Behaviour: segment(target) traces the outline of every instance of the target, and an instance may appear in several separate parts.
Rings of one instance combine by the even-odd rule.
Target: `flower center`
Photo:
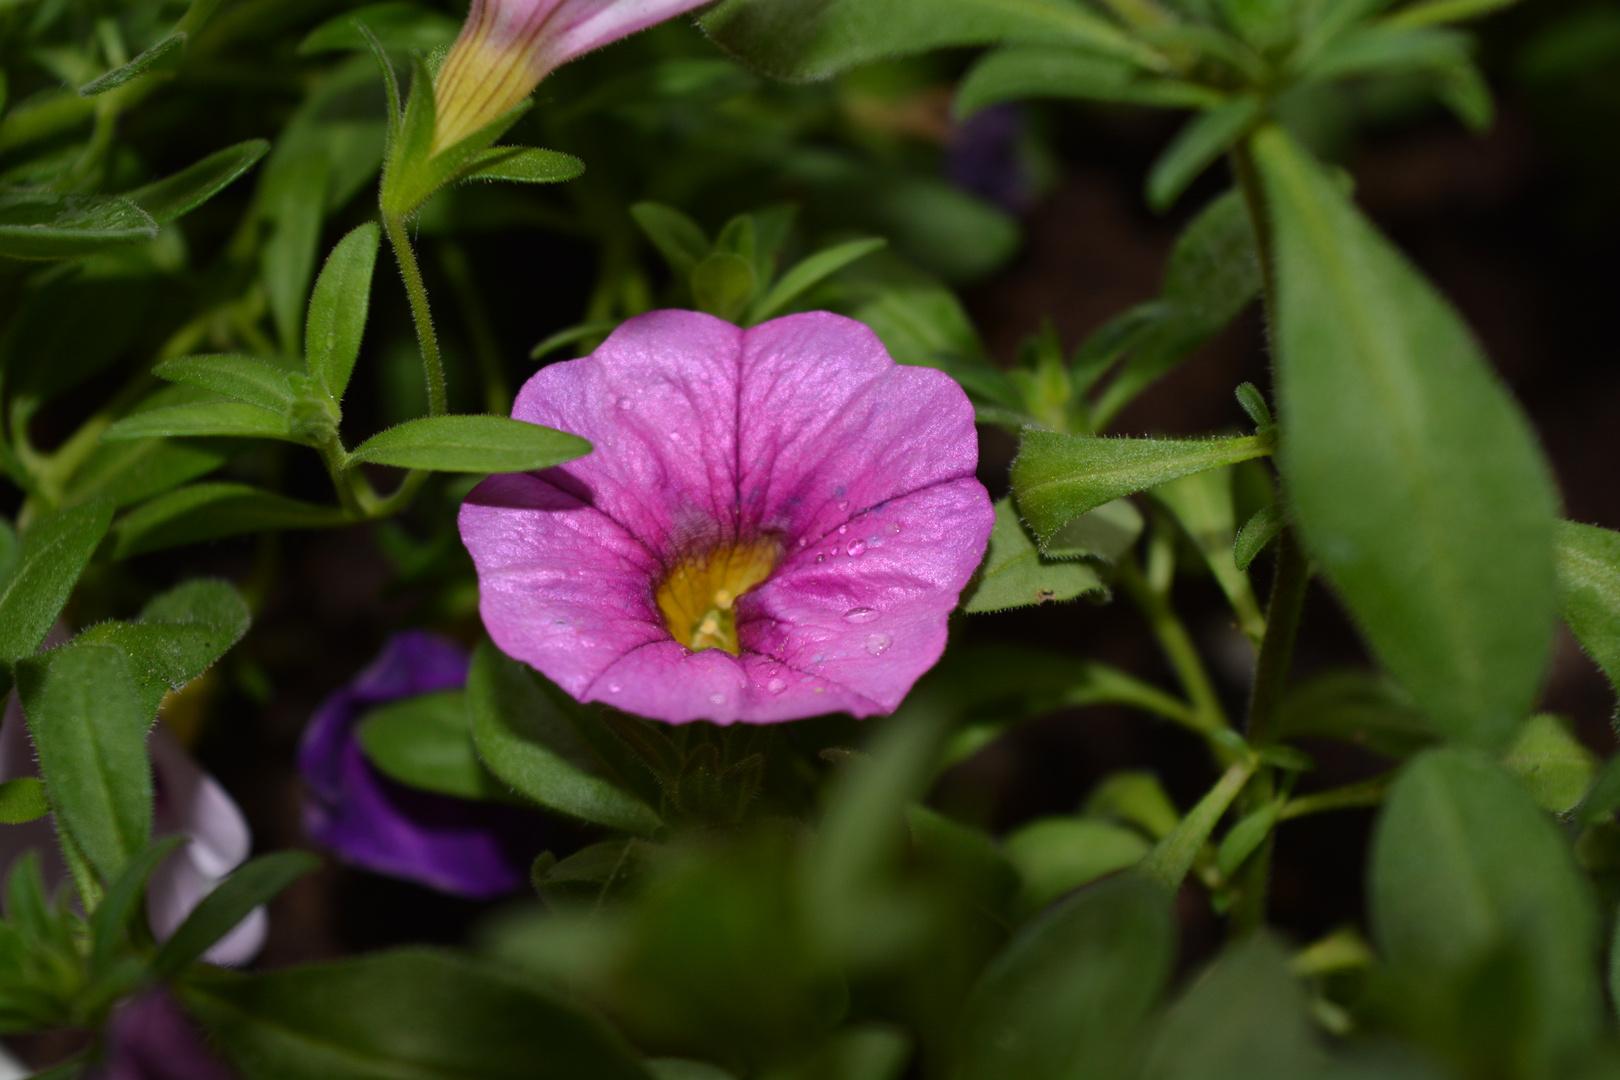
[[[734,656],[741,654],[736,629],[735,605],[743,595],[766,580],[774,568],[780,550],[777,545],[769,539],[745,545],[719,547],[704,554],[685,559],[674,568],[656,590],[656,600],[670,634],[677,641],[695,651],[718,648]]]

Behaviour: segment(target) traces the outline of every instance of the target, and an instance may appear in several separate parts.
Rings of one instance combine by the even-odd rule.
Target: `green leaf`
[[[137,507],[120,519],[112,531],[115,542],[113,558],[122,559],[166,548],[244,534],[292,529],[329,528],[344,524],[350,519],[341,509],[312,505],[243,484],[210,481],[178,488]]]
[[[1178,890],[1202,848],[1209,840],[1219,822],[1255,771],[1256,762],[1245,760],[1232,764],[1220,779],[1156,846],[1143,863],[1143,872],[1172,892]]]
[[[754,297],[758,286],[752,261],[739,255],[723,252],[717,252],[704,258],[693,270],[690,277],[690,288],[696,305],[699,310],[733,322],[739,322]]]
[[[1245,94],[1200,114],[1181,129],[1154,165],[1147,179],[1147,200],[1153,209],[1161,212],[1169,208],[1195,179],[1238,141],[1261,116],[1264,105],[1259,97]]]
[[[825,79],[844,70],[891,56],[917,54],[945,47],[983,45],[1009,40],[1073,45],[1155,66],[1163,63],[1154,52],[1136,44],[1112,23],[1067,0],[725,0],[700,20],[706,32],[725,49],[770,76],[793,81]]]
[[[1279,739],[1327,738],[1359,745],[1389,757],[1405,758],[1435,743],[1440,739],[1432,724],[1401,689],[1383,677],[1359,671],[1336,671],[1320,675],[1292,689],[1284,700],[1279,719]]]
[[[118,509],[153,498],[182,484],[210,473],[225,463],[246,446],[229,440],[175,439],[152,438],[99,444],[78,471],[64,493],[64,501],[77,503],[100,497],[109,498]]]
[[[878,237],[851,241],[820,251],[799,263],[781,277],[770,290],[755,303],[748,315],[747,324],[752,325],[768,320],[781,312],[806,292],[846,266],[887,245],[887,240]]]
[[[260,252],[260,272],[283,353],[297,352],[298,329],[304,316],[327,207],[327,193],[332,184],[334,167],[327,145],[313,138],[285,142],[267,165],[258,196],[262,211],[273,227]]]
[[[441,952],[402,949],[337,963],[292,968],[257,976],[244,976],[215,969],[196,969],[177,989],[180,998],[243,1073],[257,1080],[565,1080],[648,1080],[648,1075],[605,1023],[529,982],[488,963]]]
[[[103,646],[70,646],[16,664],[18,690],[53,810],[62,828],[71,836],[104,880],[115,880],[129,860],[147,846],[152,830],[152,783],[145,738],[153,716],[145,712],[137,685],[123,652]]]
[[[1126,495],[1157,486],[1183,476],[1269,454],[1275,442],[1267,436],[1183,441],[1062,435],[1027,429],[1010,475],[1018,507],[1040,542],[1049,542],[1061,527],[1084,513]]]
[[[1167,1013],[1154,1039],[1143,1080],[1250,1080],[1314,1076],[1319,1057],[1312,1043],[1304,993],[1289,970],[1285,952],[1268,937],[1258,936],[1229,948],[1212,968],[1195,979],[1186,993]]]
[[[580,437],[542,426],[504,417],[476,415],[425,417],[398,425],[369,439],[350,454],[352,460],[402,467],[477,474],[511,473],[543,469],[590,454],[592,445]]]
[[[89,98],[114,90],[143,75],[157,71],[172,70],[178,63],[187,42],[187,35],[183,33],[173,33],[163,38],[127,63],[106,73],[81,87],[78,92],[81,97]]]
[[[1270,198],[1280,267],[1275,343],[1283,432],[1280,461],[1296,523],[1379,657],[1450,737],[1498,747],[1530,711],[1545,670],[1556,600],[1553,555],[1556,495],[1551,477],[1527,422],[1487,365],[1468,329],[1428,282],[1352,208],[1335,183],[1274,127],[1255,136],[1254,145]]]
[[[1102,877],[1138,864],[1152,846],[1138,831],[1101,821],[1078,817],[1053,817],[1034,820],[1010,833],[1003,842],[1005,853],[1024,879],[1020,905],[1026,913],[1037,913],[1067,894]]]
[[[1556,542],[1557,575],[1561,613],[1582,647],[1607,676],[1612,686],[1620,690],[1620,533],[1592,526],[1565,522],[1559,525]]]
[[[1066,559],[1086,557],[1099,559],[1112,563],[1133,547],[1143,531],[1144,521],[1141,513],[1129,499],[1118,499],[1087,512],[1060,528],[1047,544],[1044,554],[1049,558]]]
[[[271,149],[266,140],[250,140],[217,152],[174,175],[125,193],[122,197],[140,207],[160,225],[173,221],[204,204],[254,167]]]
[[[125,243],[155,238],[159,228],[151,216],[128,199],[105,196],[59,194],[46,191],[0,191],[0,256],[21,259],[41,260],[71,258],[90,254]]]
[[[1216,854],[1216,868],[1223,877],[1229,879],[1267,838],[1277,823],[1283,803],[1279,800],[1266,804],[1237,821],[1222,839]]]
[[[43,817],[49,810],[43,782],[33,777],[24,777],[0,783],[0,824],[11,825],[23,824]]]
[[[252,438],[269,438],[293,441],[291,423],[285,414],[255,405],[236,402],[203,402],[164,407],[135,414],[113,424],[103,432],[102,439],[109,441],[167,436],[218,436]]]
[[[116,947],[143,900],[149,877],[166,858],[189,840],[184,837],[172,837],[149,845],[133,859],[108,889],[100,904],[96,908],[90,920],[91,957],[93,969],[103,969],[111,958]]]
[[[1041,555],[1020,520],[1010,498],[1004,498],[995,504],[996,517],[985,561],[963,601],[963,610],[972,613],[991,612],[1055,601],[1065,601],[1089,593],[1107,591],[1096,569],[1087,562],[1052,559]]]
[[[368,46],[358,26],[363,25],[373,34],[384,49],[393,52],[430,51],[450,45],[460,29],[460,23],[443,13],[406,2],[386,2],[367,5],[330,18],[308,34],[297,48],[300,55],[311,55],[325,52],[364,51]]]
[[[643,202],[630,207],[631,216],[664,258],[677,280],[687,282],[698,265],[712,253],[712,246],[700,227],[679,210],[659,203]]]
[[[463,177],[468,180],[500,181],[526,183],[557,183],[569,181],[583,175],[586,170],[585,162],[571,155],[546,149],[515,147],[493,147],[475,159],[474,168]]]
[[[162,361],[153,370],[154,374],[171,382],[190,386],[278,413],[288,413],[295,399],[288,371],[250,357],[227,355],[197,355]]]
[[[35,521],[21,537],[12,572],[0,591],[0,661],[8,664],[31,655],[45,639],[110,524],[112,505],[102,498],[54,512]]]
[[[316,856],[303,852],[278,852],[254,860],[239,868],[204,897],[169,938],[160,947],[152,960],[152,972],[160,978],[176,976],[198,959],[214,944],[239,924],[257,907],[271,900],[299,878],[318,868],[320,863]]]
[[[1135,64],[1080,49],[1033,45],[1010,47],[992,51],[978,61],[959,85],[954,107],[957,116],[965,118],[994,104],[1036,98],[1070,98],[1171,108],[1212,108],[1224,101],[1224,95],[1203,85],[1171,79],[1148,77]]]
[[[374,709],[357,726],[357,736],[370,762],[393,779],[419,789],[471,800],[503,799],[508,793],[483,765],[475,750],[469,725],[466,694],[460,690],[412,697]]]
[[[1170,511],[1199,551],[1237,616],[1242,630],[1258,644],[1265,632],[1265,622],[1247,575],[1237,567],[1235,560],[1233,469],[1223,468],[1185,476],[1153,489],[1153,496]]]
[[[1234,562],[1238,570],[1246,572],[1254,561],[1287,525],[1286,513],[1280,503],[1273,503],[1255,512],[1236,534],[1232,550]]]
[[[1112,820],[1132,825],[1156,841],[1168,836],[1181,820],[1181,816],[1158,778],[1151,773],[1131,770],[1112,773],[1098,784],[1087,797],[1083,810],[1086,817]]]
[[[358,356],[369,313],[371,286],[380,243],[380,228],[372,221],[355,228],[335,247],[317,281],[309,305],[305,341],[308,374],[336,401],[342,400]]]
[[[1156,886],[1134,875],[1123,875],[1080,893],[1024,929],[982,974],[956,1023],[957,1049],[952,1076],[961,1080],[1067,1080],[1074,1077],[1119,1080],[1131,1076],[1138,1043],[1150,1013],[1167,984],[1175,958],[1174,925],[1169,899]]]
[[[1370,921],[1397,996],[1392,1002],[1410,1035],[1479,1076],[1508,1060],[1522,1061],[1527,1074],[1555,1075],[1554,1063],[1587,1046],[1599,1031],[1598,922],[1589,887],[1561,833],[1521,785],[1478,752],[1459,748],[1432,750],[1413,760],[1390,790],[1376,828],[1370,860]],[[1523,993],[1504,1011],[1479,1011],[1476,996],[1492,983],[1523,983]],[[1501,972],[1502,957],[1513,957],[1513,971]]]
[[[1598,768],[1598,758],[1574,737],[1565,720],[1548,714],[1539,714],[1527,720],[1503,757],[1502,764],[1524,782],[1539,806],[1553,813],[1564,814],[1579,805],[1592,784]]]
[[[1384,19],[1385,25],[1411,29],[1473,20],[1514,4],[1518,0],[1419,0],[1402,8]]]
[[[651,834],[663,826],[656,812],[618,783],[582,735],[555,690],[541,684],[539,678],[521,663],[506,657],[487,642],[476,651],[466,687],[471,727],[478,754],[489,770],[523,795],[548,808],[579,819],[641,835]]]

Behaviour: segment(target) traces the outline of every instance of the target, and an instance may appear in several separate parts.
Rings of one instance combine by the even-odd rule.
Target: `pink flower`
[[[944,649],[947,617],[984,553],[994,514],[986,491],[974,477],[978,447],[969,400],[953,380],[933,369],[898,366],[867,326],[831,313],[796,314],[745,331],[705,314],[663,310],[625,322],[591,357],[544,368],[522,389],[513,416],[580,434],[596,447],[587,457],[545,472],[491,477],[474,490],[461,510],[460,530],[480,574],[482,619],[498,647],[538,669],[576,698],[667,721],[774,722],[839,711],[861,716],[892,711]]]
[[[437,120],[434,148],[435,154],[494,122],[522,102],[546,75],[566,62],[626,36],[703,5],[710,0],[473,0],[466,24],[445,61],[435,83]]]

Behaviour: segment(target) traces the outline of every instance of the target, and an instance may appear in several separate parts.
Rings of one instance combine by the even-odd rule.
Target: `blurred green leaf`
[[[574,1080],[647,1080],[648,1074],[603,1022],[496,966],[438,951],[400,950],[337,963],[291,968],[252,977],[205,967],[196,969],[177,987],[177,993],[239,1069],[254,1080]]]
[[[485,151],[464,179],[471,180],[498,181],[529,183],[557,183],[569,181],[583,175],[586,170],[585,163],[570,155],[546,149],[500,146]]]
[[[335,401],[342,401],[357,360],[369,313],[371,286],[380,243],[380,230],[375,222],[367,222],[354,229],[334,248],[318,278],[309,305],[305,338],[306,361],[309,374]]]
[[[1064,559],[1087,557],[1113,562],[1128,552],[1139,538],[1144,527],[1144,521],[1140,512],[1130,500],[1121,498],[1105,504],[1080,516],[1059,529],[1047,544],[1044,554],[1049,558]]]
[[[1472,1069],[1497,1069],[1508,1061],[1519,1075],[1555,1075],[1555,1063],[1587,1045],[1598,1031],[1601,997],[1598,980],[1598,922],[1588,883],[1577,867],[1565,839],[1520,784],[1479,753],[1461,748],[1426,751],[1408,766],[1389,793],[1376,828],[1370,860],[1370,902],[1373,932],[1399,995],[1395,1003],[1403,1028],[1434,1051]],[[1524,984],[1501,1013],[1476,1012],[1475,995],[1503,979]],[[1503,962],[1520,970],[1500,972]]]
[[[12,663],[32,654],[44,640],[68,600],[77,581],[110,525],[112,505],[102,498],[61,510],[35,520],[21,537],[10,576],[0,586],[0,662]]]
[[[295,440],[288,415],[259,406],[238,402],[205,402],[164,407],[135,414],[113,424],[104,431],[102,437],[106,441],[172,436],[214,436]]]
[[[283,851],[257,858],[235,870],[203,898],[168,939],[163,942],[152,959],[152,971],[160,978],[177,976],[239,924],[257,907],[271,900],[299,878],[318,868],[321,862],[307,852]]]
[[[244,142],[217,152],[174,175],[125,193],[122,197],[137,205],[161,225],[175,220],[204,204],[254,167],[270,151],[270,144],[263,139]]]
[[[1220,104],[1224,95],[1206,86],[1167,78],[1145,77],[1141,68],[1129,62],[1077,48],[1029,45],[1003,48],[988,53],[975,64],[958,87],[954,108],[958,117],[966,118],[985,108],[1005,102],[1037,98],[1069,98],[1170,108],[1209,108]]]
[[[398,425],[370,438],[351,453],[350,459],[400,467],[478,474],[507,473],[544,469],[591,453],[591,444],[574,435],[507,417],[476,415],[424,417]]]
[[[1172,830],[1161,839],[1142,864],[1143,873],[1172,892],[1178,890],[1220,821],[1255,771],[1257,761],[1241,760],[1231,765],[1212,788],[1186,813]]]
[[[0,824],[13,825],[26,823],[44,816],[49,810],[43,782],[33,777],[24,777],[0,783]]]
[[[260,249],[260,271],[283,352],[296,353],[299,329],[315,267],[333,171],[329,144],[313,137],[298,138],[298,130],[289,124],[289,131],[262,174],[258,198],[264,215],[271,224],[270,234]]]
[[[476,752],[469,726],[466,695],[461,690],[416,696],[378,707],[368,713],[356,729],[359,741],[371,763],[393,779],[416,788],[466,799],[485,800],[505,798],[508,792],[483,765]]]
[[[1380,657],[1436,723],[1453,738],[1498,747],[1529,711],[1544,674],[1556,601],[1553,556],[1556,492],[1528,423],[1489,368],[1464,324],[1435,291],[1349,204],[1333,181],[1279,130],[1268,127],[1254,141],[1273,211],[1279,264],[1290,269],[1280,277],[1275,339],[1284,430],[1280,460],[1294,515],[1312,551]]]
[[[986,970],[963,1008],[952,1075],[957,1080],[1064,1080],[1081,1077],[1111,1080],[1132,1076],[1142,1031],[1169,978],[1175,954],[1173,920],[1168,897],[1152,883],[1128,873],[1083,891],[1027,927]]]
[[[1407,5],[1383,19],[1386,25],[1412,29],[1449,23],[1474,20],[1514,4],[1518,0],[1419,0]]]
[[[1383,677],[1362,671],[1347,670],[1326,672],[1296,686],[1285,697],[1279,719],[1279,739],[1292,741],[1301,738],[1329,738],[1358,745],[1390,757],[1405,758],[1440,740],[1432,724],[1399,687]]]
[[[739,255],[723,252],[717,252],[702,259],[690,273],[690,286],[694,301],[699,310],[733,322],[739,322],[755,296],[758,286],[752,261]]]
[[[1040,818],[1013,831],[1002,841],[1006,854],[1023,878],[1021,905],[1025,912],[1033,915],[1074,890],[1111,873],[1136,865],[1153,846],[1137,831],[1102,821],[1079,817]]]
[[[150,840],[152,825],[152,780],[146,749],[146,732],[154,717],[145,712],[130,665],[121,651],[101,645],[72,645],[17,663],[18,690],[52,807],[59,822],[104,880],[111,881]]]
[[[1222,839],[1216,851],[1216,868],[1223,878],[1230,878],[1270,835],[1276,825],[1283,804],[1280,800],[1266,804],[1246,815],[1236,822]]]
[[[1238,141],[1261,116],[1264,104],[1258,96],[1244,94],[1200,114],[1182,128],[1155,163],[1148,176],[1146,189],[1149,206],[1158,211],[1167,210],[1195,179]]]
[[[1564,814],[1579,804],[1591,786],[1598,769],[1598,758],[1574,737],[1566,720],[1547,714],[1539,714],[1526,721],[1502,758],[1502,764],[1526,784],[1537,804],[1550,812]]]
[[[1059,435],[1030,429],[1026,433],[1010,474],[1017,505],[1039,541],[1050,541],[1060,528],[1082,514],[1121,497],[1187,475],[1269,454],[1274,440],[1262,437],[1196,440],[1133,439]]]
[[[828,277],[854,262],[886,246],[887,241],[879,237],[851,241],[820,251],[799,263],[781,277],[769,291],[755,302],[747,317],[748,326],[765,321],[781,312],[806,292]]]
[[[969,613],[981,613],[1069,600],[1085,594],[1106,592],[1106,587],[1095,568],[1084,561],[1066,561],[1043,557],[1025,529],[1009,496],[995,503],[996,517],[985,561],[963,599],[961,608]]]
[[[574,719],[558,699],[558,692],[542,686],[536,674],[486,643],[475,652],[466,690],[473,738],[479,755],[491,772],[525,796],[547,808],[589,822],[641,835],[653,834],[663,826],[656,812],[621,785],[575,726]]]
[[[1281,533],[1287,524],[1286,514],[1280,503],[1274,503],[1255,512],[1236,534],[1232,549],[1234,562],[1238,570],[1246,572],[1255,560]]]
[[[3,344],[6,382],[15,399],[49,400],[92,379],[119,359],[143,333],[155,302],[156,289],[146,280],[124,276],[96,277],[79,274],[48,282],[24,293]],[[95,318],[83,317],[88,310],[97,313]]]
[[[297,48],[300,55],[311,55],[326,52],[367,50],[367,44],[357,24],[363,25],[373,34],[384,49],[392,52],[429,51],[451,45],[460,29],[458,21],[441,12],[408,2],[386,2],[366,5],[330,18],[308,34]]]
[[[342,510],[306,503],[239,483],[209,482],[177,488],[139,506],[120,518],[112,530],[115,560],[168,548],[249,533],[295,529],[335,527],[350,520]]]
[[[1082,811],[1087,817],[1110,819],[1133,825],[1155,841],[1161,840],[1175,828],[1182,817],[1157,777],[1150,773],[1136,770],[1127,770],[1110,774],[1101,781],[1088,796]]]
[[[163,38],[141,53],[128,63],[112,70],[79,88],[80,97],[93,97],[118,88],[143,75],[156,71],[170,70],[177,65],[187,43],[187,35],[183,33],[174,33]]]
[[[785,1068],[775,1069],[765,1074],[763,1080],[899,1080],[904,1075],[911,1056],[911,1042],[902,1031],[883,1025],[867,1025],[845,1029],[826,1039],[810,1057]],[[715,1080],[707,1075],[695,1075],[690,1080]],[[687,1080],[675,1074],[676,1080]]]
[[[107,196],[58,194],[54,192],[13,190],[0,192],[0,256],[19,259],[42,260],[71,258],[91,254],[117,245],[155,238],[159,227],[152,217],[130,200]]]
[[[1604,672],[1613,686],[1620,690],[1620,533],[1592,526],[1563,521],[1558,528],[1556,547],[1558,586],[1563,618],[1582,646]]]
[[[1235,542],[1234,469],[1220,468],[1185,476],[1153,489],[1152,495],[1171,512],[1201,554],[1238,618],[1240,627],[1257,645],[1265,631],[1265,621],[1247,574],[1238,568],[1234,556]]]
[[[149,877],[165,859],[188,841],[186,837],[171,837],[149,845],[135,857],[110,885],[90,919],[91,962],[94,968],[104,968],[134,916],[141,909]]]
[[[676,1058],[661,1058],[648,1060],[643,1063],[654,1080],[737,1080],[732,1074],[716,1066],[702,1062]]]
[[[689,281],[695,268],[712,253],[712,246],[700,227],[687,216],[674,208],[659,203],[641,202],[629,208],[632,218],[662,255],[678,281]]]
[[[251,357],[224,355],[198,355],[166,360],[154,366],[153,373],[164,379],[235,399],[240,402],[281,413],[289,412],[295,398],[288,371]]]

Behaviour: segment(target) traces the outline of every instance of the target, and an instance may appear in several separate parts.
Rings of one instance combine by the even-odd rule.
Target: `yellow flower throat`
[[[719,547],[707,553],[685,559],[674,568],[656,590],[656,600],[670,634],[677,641],[695,651],[718,648],[734,656],[741,654],[736,627],[735,605],[742,596],[765,581],[774,568],[780,550],[772,540],[761,540],[748,545]]]

